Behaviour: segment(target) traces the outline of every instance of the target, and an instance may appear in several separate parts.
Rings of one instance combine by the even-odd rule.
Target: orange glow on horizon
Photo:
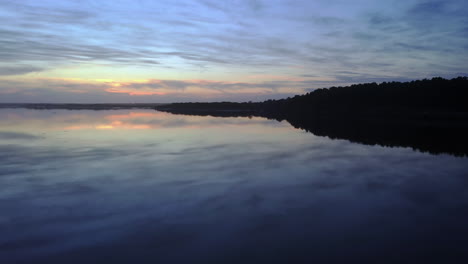
[[[32,96],[39,93],[39,89],[33,89],[35,80],[41,84],[42,89],[49,90],[55,92],[65,92],[76,95],[83,94],[96,94],[100,96],[107,94],[119,94],[131,96],[163,96],[174,95],[189,98],[211,99],[216,100],[225,96],[233,96],[237,94],[254,94],[263,95],[278,92],[280,88],[271,88],[267,85],[262,85],[262,79],[254,79],[259,76],[252,75],[243,81],[223,81],[200,79],[182,79],[178,80],[164,79],[140,79],[121,81],[110,79],[91,79],[69,78],[46,78],[26,79],[20,80],[18,85],[25,89],[9,89],[1,91],[2,94],[11,94],[20,93]],[[288,80],[288,78],[278,75],[259,75],[262,77],[270,77],[270,81],[277,80]],[[293,79],[289,78],[289,81],[300,81],[303,79]],[[299,90],[292,85],[293,92]],[[286,92],[291,92],[291,90],[286,90]]]
[[[164,114],[160,112],[156,112],[156,110],[154,113],[138,112],[130,112],[129,114],[113,115],[109,115],[104,118],[108,119],[113,120],[137,118],[142,117],[153,117],[163,116]]]
[[[145,129],[149,129],[156,128],[152,126],[147,124],[136,124],[126,123],[119,120],[118,120],[107,123],[106,123],[94,125],[76,125],[64,127],[64,129],[69,130],[79,130],[92,129],[101,130],[120,129],[127,129],[136,130]]]
[[[166,95],[167,93],[156,91],[143,91],[125,90],[120,90],[113,88],[108,88],[104,91],[111,93],[116,93],[127,94],[133,96],[153,95]]]

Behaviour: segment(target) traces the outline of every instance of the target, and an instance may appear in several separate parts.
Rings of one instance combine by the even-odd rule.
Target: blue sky
[[[0,0],[0,102],[152,102],[228,100],[237,101],[280,98],[302,93],[317,88],[364,82],[400,81],[440,76],[448,78],[468,74],[468,1],[458,0],[439,1],[407,0],[370,1],[319,0],[313,1],[246,0],[216,1],[207,0],[175,1],[124,0],[104,1],[91,0],[71,1],[50,1]]]

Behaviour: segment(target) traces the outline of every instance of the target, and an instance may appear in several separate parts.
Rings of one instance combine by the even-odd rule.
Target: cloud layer
[[[122,74],[113,73],[113,69],[127,72],[128,78],[144,79],[144,86],[135,82],[129,86],[142,95],[164,88],[187,94],[194,83],[190,79],[195,76],[207,81],[195,84],[202,89],[233,93],[242,89],[265,90],[274,93],[284,93],[288,88],[290,93],[301,93],[307,89],[375,80],[403,80],[439,76],[448,77],[467,74],[468,42],[468,2],[461,0],[435,1],[417,0],[405,1],[401,0],[383,1],[359,0],[351,2],[342,0],[292,1],[233,0],[229,1],[195,0],[175,1],[100,1],[86,0],[77,2],[55,1],[0,0],[0,78],[8,78],[39,75],[48,79],[66,77],[89,80],[88,72],[82,73],[91,67],[102,70],[108,76],[120,78]],[[254,75],[287,75],[291,79],[284,81],[265,78],[255,81],[244,78]],[[19,86],[7,85],[2,81],[0,94],[23,88]],[[110,93],[122,92],[122,88],[103,87]],[[36,88],[41,88],[41,80],[37,80]]]

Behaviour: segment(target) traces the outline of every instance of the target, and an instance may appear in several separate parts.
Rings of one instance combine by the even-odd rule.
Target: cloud
[[[135,3],[123,0],[113,2],[84,0],[79,2],[51,1],[18,2],[3,0],[0,20],[0,61],[6,64],[0,71],[0,75],[20,75],[43,70],[46,77],[51,70],[55,73],[65,66],[75,69],[73,77],[82,78],[80,70],[90,65],[98,67],[144,70],[155,74],[137,78],[150,80],[160,78],[159,69],[165,74],[183,76],[187,73],[193,78],[198,71],[206,79],[215,79],[216,74],[231,75],[231,82],[198,83],[184,80],[160,80],[144,83],[133,82],[116,87],[98,87],[98,91],[126,94],[124,88],[132,89],[127,95],[156,95],[165,89],[186,93],[197,86],[214,93],[255,89],[270,93],[299,93],[305,89],[378,79],[413,79],[451,75],[455,72],[468,72],[465,60],[468,44],[466,32],[468,4],[464,1],[399,1],[394,5],[362,0],[352,3],[344,1],[216,1],[139,1]],[[286,75],[311,79],[306,82],[273,79],[254,85],[247,80],[235,80],[236,76],[249,76],[256,74]],[[355,72],[352,76],[342,75],[343,71]],[[311,76],[318,76],[321,80],[315,79]]]
[[[35,79],[26,81],[18,80],[3,80],[0,84],[0,102],[9,103],[7,102],[25,103],[29,102],[48,103],[58,102],[67,103],[84,103],[89,102],[100,103],[123,102],[121,103],[147,102],[160,103],[164,102],[185,101],[259,101],[283,98],[296,94],[295,90],[303,91],[302,83],[290,81],[275,81],[255,83],[239,82],[224,82],[208,80],[163,80],[153,79],[135,82],[102,82],[79,80],[55,79]]]
[[[0,140],[30,140],[39,139],[40,137],[30,134],[17,132],[1,131],[0,132]]]
[[[11,66],[13,67],[5,66],[0,66],[0,76],[15,75],[20,75],[28,73],[37,72],[44,70],[44,69],[38,67],[30,66]]]

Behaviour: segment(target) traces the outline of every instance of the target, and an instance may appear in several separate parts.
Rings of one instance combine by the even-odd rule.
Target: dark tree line
[[[298,112],[316,115],[337,113],[341,114],[370,112],[374,113],[418,111],[437,112],[468,112],[468,77],[460,77],[449,80],[437,77],[432,79],[419,80],[408,82],[391,82],[358,84],[342,87],[321,88],[305,94],[278,100],[269,100],[258,103],[247,102],[241,103],[225,102],[203,103],[175,103],[157,107],[161,110],[198,111],[202,112],[219,111],[248,111],[285,113],[290,112]]]
[[[229,102],[207,103],[178,103],[157,107],[156,109],[178,114],[199,115],[207,115],[224,117],[231,116],[260,116],[278,120],[286,120],[296,128],[305,130],[319,136],[327,136],[331,138],[345,139],[363,144],[378,145],[393,147],[411,147],[418,150],[433,153],[447,153],[464,156],[468,154],[468,85],[468,77],[459,77],[451,80],[440,78],[407,82],[393,82],[357,84],[345,87],[333,87],[326,89],[318,89],[309,93],[279,100],[270,100],[258,103],[233,103]]]
[[[408,82],[385,82],[380,84],[374,83],[359,84],[343,87],[333,87],[326,89],[318,89],[306,94],[280,100],[271,100],[264,102],[266,108],[272,111],[289,112],[299,112],[316,115],[350,114],[354,113],[367,114],[377,113],[418,112],[468,112],[468,77],[460,77],[449,80],[438,77],[430,80],[427,79]]]

